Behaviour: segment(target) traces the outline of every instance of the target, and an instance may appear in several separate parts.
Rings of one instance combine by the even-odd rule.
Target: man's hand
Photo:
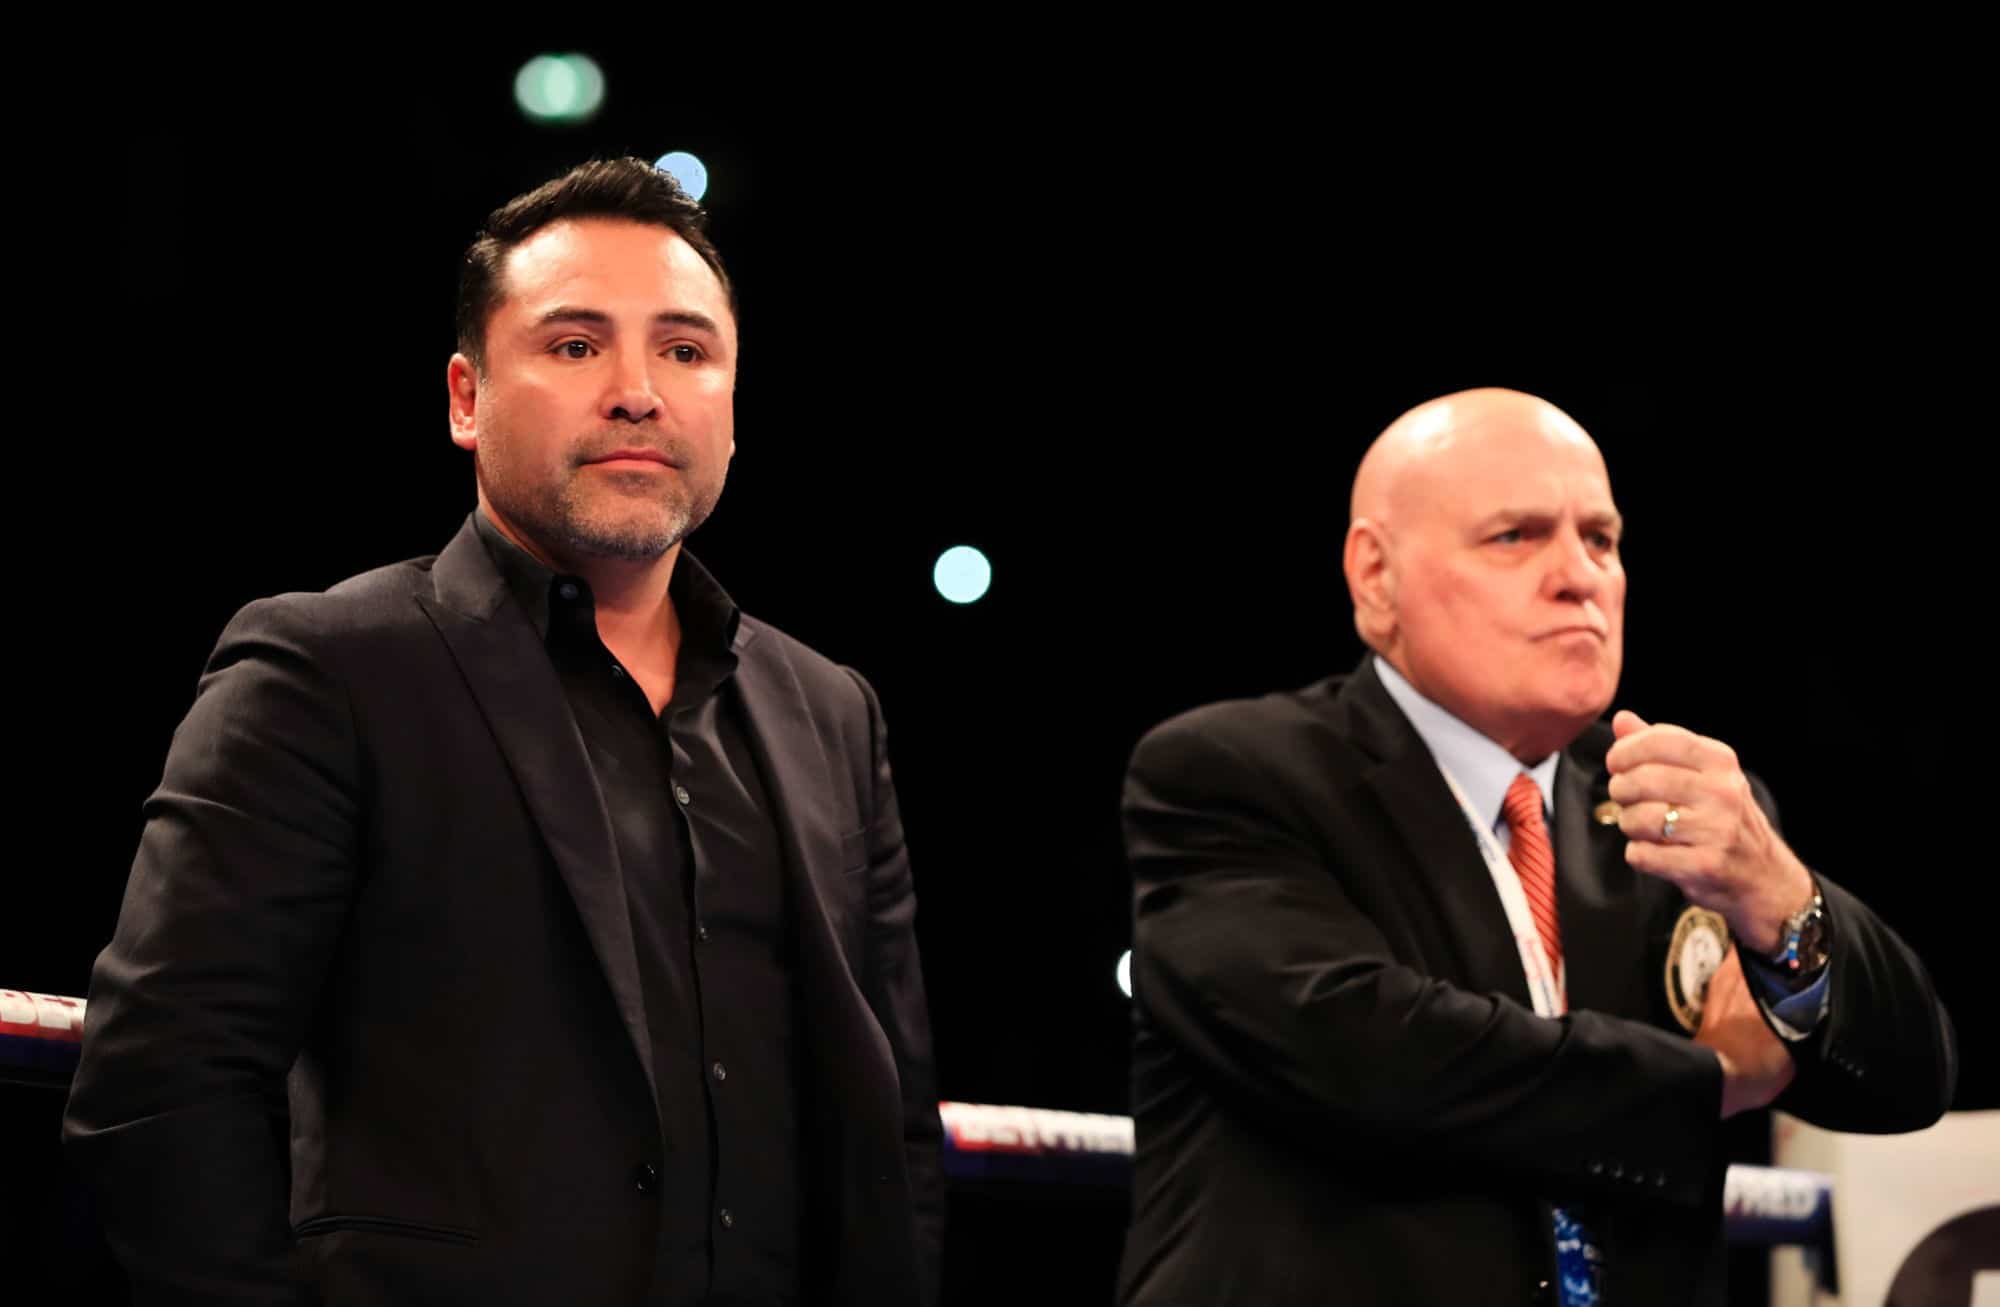
[[[1779,947],[1784,920],[1810,900],[1813,890],[1810,873],[1780,837],[1756,801],[1735,754],[1726,744],[1669,724],[1652,725],[1626,709],[1612,719],[1616,740],[1607,755],[1610,796],[1621,805],[1620,826],[1628,838],[1626,858],[1636,870],[1671,881],[1693,902],[1721,914],[1742,944],[1767,956]]]
[[[1725,1077],[1720,1116],[1724,1118],[1768,1105],[1791,1083],[1796,1067],[1782,1041],[1768,1028],[1745,981],[1736,949],[1732,949],[1709,982],[1704,1002],[1701,1026],[1692,1041],[1717,1053]]]

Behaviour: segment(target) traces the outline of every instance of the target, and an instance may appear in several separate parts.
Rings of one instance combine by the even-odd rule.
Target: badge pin
[[[1699,1030],[1707,988],[1710,981],[1725,959],[1731,946],[1727,923],[1721,914],[1690,905],[1677,920],[1668,949],[1665,970],[1665,986],[1668,1003],[1677,1021],[1691,1034]]]

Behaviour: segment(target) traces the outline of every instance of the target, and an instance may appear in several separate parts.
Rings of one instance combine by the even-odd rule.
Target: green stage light
[[[517,103],[525,115],[538,122],[557,124],[579,123],[588,120],[602,106],[606,81],[597,64],[584,54],[539,55],[524,64],[517,74],[514,86]]]

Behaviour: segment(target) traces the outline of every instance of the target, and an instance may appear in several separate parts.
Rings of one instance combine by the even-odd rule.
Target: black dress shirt
[[[662,1155],[639,1166],[634,1182],[660,1200],[661,1220],[654,1304],[784,1304],[800,1297],[801,1200],[804,1188],[792,910],[767,788],[749,745],[734,678],[737,608],[720,586],[683,548],[668,590],[683,632],[672,699],[656,717],[644,691],[599,639],[590,587],[580,576],[553,573],[501,534],[481,511],[477,529],[512,592],[543,638],[589,756],[614,835],[637,952],[657,1080]]]

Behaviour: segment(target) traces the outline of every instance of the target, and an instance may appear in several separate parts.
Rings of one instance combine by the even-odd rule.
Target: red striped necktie
[[[1510,832],[1509,858],[1519,877],[1553,974],[1561,974],[1560,932],[1557,909],[1554,858],[1544,818],[1542,792],[1532,776],[1524,771],[1510,784],[1502,809]]]

